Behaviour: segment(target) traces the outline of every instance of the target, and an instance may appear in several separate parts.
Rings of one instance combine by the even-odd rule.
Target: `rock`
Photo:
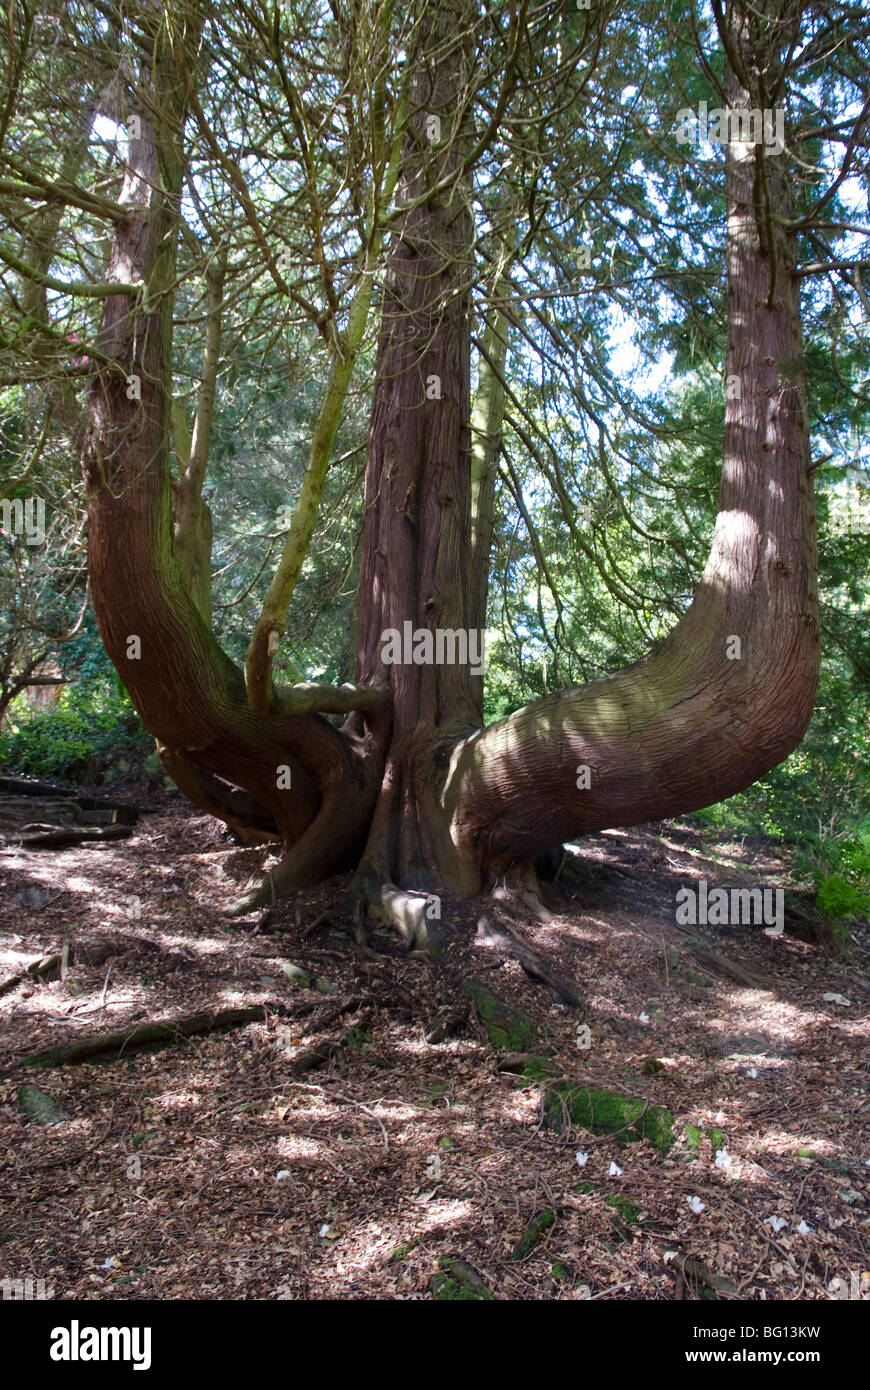
[[[529,1052],[538,1040],[538,1030],[528,1016],[496,996],[477,981],[471,979],[465,982],[464,991],[472,1000],[488,1037],[495,1047],[512,1052]]]
[[[308,972],[298,965],[291,962],[283,962],[281,968],[284,975],[293,983],[303,988],[311,988],[312,984],[312,980]]]
[[[593,1133],[618,1135],[621,1142],[635,1142],[645,1138],[664,1155],[674,1143],[673,1114],[664,1106],[650,1105],[638,1097],[627,1096],[617,1092],[577,1085],[564,1081],[550,1085],[544,1097],[544,1123],[550,1128],[560,1131],[567,1116],[570,1123]]]
[[[22,905],[38,910],[47,904],[52,898],[52,893],[35,885],[28,885],[19,892],[18,898]]]
[[[440,1301],[493,1301],[494,1295],[474,1269],[464,1261],[453,1259],[448,1259],[441,1262],[441,1269],[429,1280],[429,1288],[433,1299]]]
[[[66,1111],[50,1096],[34,1085],[25,1083],[19,1090],[16,1103],[18,1111],[40,1126],[50,1126],[61,1122],[70,1118]]]
[[[332,995],[340,994],[340,988],[332,982],[320,977],[313,979],[313,986],[316,991],[323,994]]]

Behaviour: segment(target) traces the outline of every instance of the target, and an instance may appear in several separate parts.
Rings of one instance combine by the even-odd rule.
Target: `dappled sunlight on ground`
[[[712,845],[684,826],[609,833],[585,841],[567,895],[547,890],[550,922],[520,921],[527,939],[577,982],[586,1002],[582,1015],[560,1003],[497,944],[474,932],[481,905],[444,904],[459,943],[442,976],[379,929],[366,953],[354,946],[344,879],[275,907],[265,930],[223,919],[222,906],[258,873],[267,853],[226,847],[216,823],[178,808],[149,818],[134,838],[95,853],[79,847],[49,857],[0,853],[0,955],[5,1067],[0,1094],[0,1195],[9,1214],[0,1237],[3,1270],[43,1276],[61,1298],[427,1298],[432,1276],[456,1259],[470,1265],[498,1298],[673,1298],[690,1256],[714,1273],[721,1297],[824,1298],[833,1279],[861,1269],[867,1232],[865,1090],[868,1021],[860,960],[836,960],[805,940],[767,938],[758,927],[678,929],[673,898],[678,885],[701,878],[731,886],[784,881],[788,871],[767,846]],[[620,1135],[548,1128],[543,1119],[549,1076],[509,1071],[461,989],[470,975],[529,1016],[537,1035],[529,1051],[557,1077],[669,1108],[674,1143],[667,1153]],[[31,1052],[103,1031],[253,1004],[267,1009],[249,1025],[45,1070],[20,1066]],[[18,1112],[21,1087],[36,1083],[66,1116],[43,1128]],[[68,941],[68,974],[30,975],[28,965],[61,952]],[[516,1248],[531,1219],[544,1211],[554,1220],[521,1258]],[[292,961],[325,990],[296,985],[282,968]],[[437,1042],[429,1034],[459,1008],[459,1023]],[[752,985],[727,976],[729,964],[753,974]]]

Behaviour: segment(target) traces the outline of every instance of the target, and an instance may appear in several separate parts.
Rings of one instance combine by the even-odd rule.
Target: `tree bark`
[[[131,139],[120,202],[127,214],[116,227],[108,275],[109,282],[140,285],[137,297],[122,293],[107,295],[98,343],[116,368],[95,378],[90,400],[91,420],[83,455],[89,514],[89,569],[94,606],[103,641],[147,727],[159,741],[162,759],[197,804],[246,830],[255,816],[266,839],[276,826],[287,855],[262,894],[292,890],[340,865],[362,837],[377,785],[377,763],[318,713],[262,715],[248,706],[243,674],[220,648],[193,602],[175,551],[169,462],[171,327],[182,169],[181,135],[188,92],[157,14],[150,21],[154,58],[142,80],[141,138]],[[187,50],[189,72],[199,29],[193,9],[175,37]]]
[[[473,227],[464,157],[469,147],[464,104],[470,87],[472,14],[465,0],[439,0],[420,29],[397,199],[407,212],[389,250],[366,475],[358,614],[357,684],[333,689],[312,683],[270,694],[270,667],[256,641],[255,677],[248,682],[215,641],[186,589],[174,546],[169,471],[169,360],[185,86],[157,31],[146,109],[157,114],[131,146],[108,280],[142,284],[139,296],[107,295],[100,342],[118,370],[94,382],[86,458],[92,591],[104,641],[170,771],[192,800],[254,838],[280,837],[285,855],[276,871],[237,908],[245,911],[355,862],[360,900],[400,925],[408,939],[443,945],[443,930],[428,922],[427,895],[444,889],[466,896],[541,852],[586,832],[684,813],[737,792],[778,764],[800,741],[812,711],[819,659],[814,516],[794,245],[787,227],[787,161],[735,143],[729,149],[727,169],[728,385],[722,489],[710,557],[690,608],[658,650],[608,679],[545,697],[485,730],[471,661],[425,659],[437,632],[470,636],[485,612],[485,516],[488,464],[473,473],[479,519],[472,529],[472,456],[470,432],[470,297]],[[388,658],[390,631],[405,645],[406,624],[422,660]],[[728,91],[734,107],[758,104],[731,72]],[[325,711],[352,711],[340,731],[324,718]],[[280,628],[286,610],[284,585],[273,613]],[[275,778],[283,765],[293,774],[290,787]],[[127,389],[135,375],[142,399]]]
[[[423,34],[411,91],[409,125],[398,202],[412,205],[392,246],[387,269],[366,474],[359,608],[358,681],[390,688],[390,718],[372,723],[369,740],[387,760],[359,880],[364,891],[395,881],[410,889],[426,889],[440,879],[465,892],[475,884],[455,854],[433,791],[457,735],[481,725],[480,701],[468,663],[385,661],[385,636],[390,632],[430,633],[434,651],[437,630],[468,633],[473,602],[471,566],[470,291],[472,228],[467,182],[457,176],[467,144],[463,99],[470,67],[467,5],[436,5]],[[447,191],[432,193],[444,181]]]
[[[728,317],[726,420],[720,505],[709,560],[688,611],[654,654],[612,676],[538,700],[486,730],[474,734],[455,750],[442,800],[451,817],[451,837],[486,864],[531,855],[584,833],[688,812],[734,795],[773,768],[799,744],[812,713],[820,665],[816,538],[795,247],[782,222],[789,210],[786,161],[734,141],[729,147],[727,166],[727,261]],[[737,108],[755,104],[731,71],[728,80],[730,106]],[[766,202],[771,212],[760,227],[757,210]]]

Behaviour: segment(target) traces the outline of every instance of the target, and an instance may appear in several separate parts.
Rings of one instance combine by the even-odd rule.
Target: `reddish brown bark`
[[[158,740],[164,761],[193,800],[241,830],[277,831],[288,853],[267,891],[296,887],[338,866],[361,838],[378,779],[375,760],[361,757],[353,736],[343,736],[320,716],[259,716],[248,707],[242,673],[220,648],[193,604],[174,552],[169,461],[169,373],[178,207],[182,169],[178,132],[182,131],[186,92],[162,30],[154,30],[155,62],[148,72],[145,107],[161,113],[164,123],[159,133],[142,113],[140,139],[131,140],[121,201],[128,213],[116,229],[107,280],[143,285],[138,296],[107,296],[99,342],[118,370],[97,377],[90,398],[91,422],[82,458],[88,494],[90,582],[102,639],[147,727]],[[290,768],[290,787],[279,787],[279,768]],[[195,33],[187,31],[188,47],[195,49]]]
[[[359,604],[358,680],[390,686],[392,718],[373,728],[371,738],[387,759],[360,879],[425,888],[446,872],[455,856],[434,798],[434,785],[458,735],[481,725],[480,691],[467,664],[383,663],[384,634],[410,623],[413,631],[468,631],[473,609],[471,579],[470,334],[470,277],[472,230],[466,182],[455,177],[466,147],[461,96],[468,72],[467,38],[457,35],[457,18],[446,7],[436,9],[421,46],[440,55],[435,63],[420,63],[411,93],[412,107],[399,202],[410,203],[445,180],[449,187],[410,210],[392,248],[386,278],[367,468]],[[432,116],[440,123],[440,139],[432,139]]]
[[[728,375],[740,381],[740,397],[728,401],[721,503],[711,554],[690,610],[655,654],[606,680],[546,697],[486,730],[469,664],[386,664],[382,647],[387,630],[467,630],[481,612],[480,580],[472,589],[469,409],[469,272],[472,226],[462,177],[435,194],[436,184],[458,171],[465,147],[459,98],[469,57],[446,9],[436,9],[425,42],[438,59],[418,65],[401,195],[410,208],[388,262],[367,471],[359,610],[358,676],[367,697],[340,732],[300,701],[276,700],[266,715],[248,707],[242,674],[217,645],[185,590],[173,548],[169,475],[168,366],[176,217],[184,95],[171,55],[157,48],[152,108],[166,113],[166,128],[134,142],[122,200],[129,214],[117,230],[109,279],[145,282],[145,295],[107,298],[100,344],[120,369],[94,383],[85,467],[89,496],[91,582],[103,639],[173,775],[191,799],[252,837],[280,834],[285,854],[280,868],[247,905],[304,885],[355,859],[362,898],[405,923],[420,904],[398,890],[448,887],[470,895],[496,872],[587,831],[681,813],[731,795],[773,767],[799,742],[812,711],[819,657],[814,524],[798,298],[792,245],[776,214],[788,210],[785,165],[731,156],[728,167]],[[759,230],[756,191],[763,176],[772,217]],[[442,144],[433,146],[426,117],[441,118]],[[292,791],[275,786],[281,764],[291,767]],[[142,400],[129,400],[126,377],[139,376]],[[732,77],[732,104],[753,104]],[[141,659],[127,656],[131,636],[141,641]]]
[[[788,211],[786,162],[730,146],[727,173],[728,235],[728,381],[741,387],[727,402],[721,501],[711,553],[690,609],[654,655],[604,680],[546,697],[469,739],[456,751],[445,797],[454,840],[480,861],[530,855],[588,831],[643,822],[706,806],[740,791],[774,767],[799,743],[812,713],[819,667],[819,631],[814,500],[809,468],[809,438],[794,246],[777,218]],[[758,181],[764,179],[773,215],[760,230],[756,218]],[[731,74],[730,96],[733,107],[754,104]],[[590,773],[589,789],[578,786],[584,766]]]

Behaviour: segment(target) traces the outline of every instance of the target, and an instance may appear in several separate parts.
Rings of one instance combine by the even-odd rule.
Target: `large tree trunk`
[[[437,656],[436,633],[449,633],[442,655],[459,655],[476,610],[472,586],[470,388],[470,289],[472,226],[466,179],[457,176],[467,145],[462,100],[470,60],[464,6],[435,6],[421,45],[414,82],[399,203],[415,201],[392,248],[387,271],[366,476],[362,558],[359,586],[358,681],[389,686],[391,717],[372,729],[371,738],[385,759],[385,772],[358,882],[373,906],[384,882],[422,891],[444,882],[459,891],[473,892],[478,885],[474,869],[458,857],[435,795],[456,740],[482,724],[481,685],[469,661],[384,661],[386,634],[400,633],[405,657],[405,625],[410,625],[419,655],[426,656],[419,633],[432,634],[432,656]],[[441,182],[447,189],[421,200]],[[425,63],[425,52],[437,53],[436,62]]]
[[[106,301],[101,344],[119,370],[95,382],[86,452],[91,584],[103,639],[147,725],[160,741],[165,765],[191,799],[253,838],[280,837],[285,857],[271,878],[239,907],[243,910],[357,862],[359,896],[415,937],[426,927],[421,896],[444,888],[469,896],[495,875],[581,833],[689,811],[736,792],[775,766],[800,740],[812,711],[819,659],[814,518],[794,252],[779,216],[788,211],[785,170],[746,147],[731,146],[728,164],[728,379],[728,394],[721,504],[708,563],[689,611],[655,654],[606,680],[546,697],[485,730],[472,662],[386,661],[386,633],[464,634],[482,621],[485,575],[472,530],[469,301],[472,225],[462,161],[467,148],[462,101],[470,58],[461,13],[446,1],[432,10],[416,74],[399,198],[409,206],[387,269],[366,481],[359,605],[358,686],[331,691],[310,684],[279,693],[266,709],[252,708],[242,673],[221,650],[187,593],[174,547],[169,470],[169,353],[185,88],[160,30],[144,106],[166,117],[159,132],[142,118],[142,140],[132,142],[122,200],[129,213],[116,232],[109,279],[145,288]],[[732,104],[754,104],[731,75]],[[322,715],[353,711],[340,731]],[[142,399],[131,399],[127,375],[139,377]],[[290,788],[275,776],[284,765],[293,772]],[[760,229],[756,208],[770,210]]]
[[[819,663],[815,527],[794,248],[778,219],[789,211],[784,159],[735,142],[728,153],[728,319],[726,421],[720,508],[708,562],[689,610],[657,652],[611,677],[540,699],[490,728],[474,730],[447,749],[445,738],[476,716],[461,674],[411,666],[378,668],[377,645],[382,629],[457,624],[481,609],[468,584],[468,461],[460,411],[464,411],[466,331],[461,258],[449,265],[441,212],[417,208],[391,258],[369,458],[364,562],[360,588],[361,678],[388,675],[394,695],[388,774],[369,844],[369,867],[412,888],[431,884],[419,861],[464,892],[570,838],[588,832],[683,813],[735,794],[778,764],[799,743],[812,713]],[[439,277],[451,280],[454,310],[434,322],[419,294]],[[450,389],[438,403],[425,401],[422,386],[429,373],[447,371]],[[729,100],[734,108],[756,104],[731,72]],[[770,213],[759,228],[756,212],[767,204]]]
[[[190,798],[250,839],[280,838],[287,855],[263,895],[293,889],[331,870],[351,853],[363,837],[378,781],[377,762],[317,713],[258,715],[248,704],[243,675],[220,648],[193,601],[175,547],[169,462],[171,329],[182,168],[181,143],[187,92],[158,9],[148,21],[155,56],[144,72],[138,97],[141,137],[130,140],[121,199],[127,215],[116,227],[107,280],[140,287],[137,293],[108,295],[99,336],[100,347],[118,366],[96,378],[90,397],[91,421],[83,456],[89,515],[89,572],[94,605],[103,641],[148,729],[156,736],[165,768]],[[186,53],[183,70],[192,69],[199,31],[192,6],[173,34]]]
[[[736,142],[729,146],[727,169],[727,249],[728,313],[726,420],[720,505],[709,559],[688,612],[653,655],[605,679],[543,698],[468,739],[456,749],[442,797],[454,842],[484,863],[531,855],[582,833],[684,813],[735,794],[772,769],[799,744],[811,716],[820,668],[815,516],[794,244],[782,224],[789,211],[785,158]],[[733,108],[756,105],[731,71],[728,97]],[[768,214],[760,227],[757,212],[767,206]]]

